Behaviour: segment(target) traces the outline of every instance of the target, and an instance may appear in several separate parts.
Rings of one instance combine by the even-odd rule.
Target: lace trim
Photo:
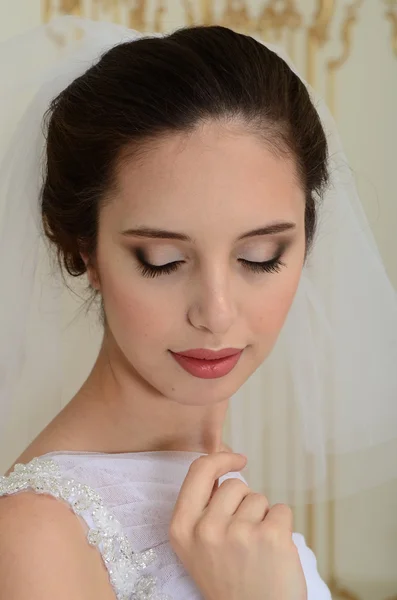
[[[156,592],[157,579],[151,575],[144,575],[139,577],[139,573],[145,569],[158,558],[153,548],[139,553],[134,553],[127,537],[123,534],[121,524],[104,505],[101,496],[92,488],[75,480],[68,478],[63,478],[58,464],[54,460],[36,457],[26,464],[16,464],[12,472],[7,476],[0,476],[0,496],[13,494],[30,488],[40,494],[49,494],[68,503],[75,514],[81,516],[86,522],[89,528],[87,538],[90,545],[97,547],[101,554],[118,600],[172,600],[170,596],[163,595]],[[94,527],[90,527],[89,518],[94,522]]]

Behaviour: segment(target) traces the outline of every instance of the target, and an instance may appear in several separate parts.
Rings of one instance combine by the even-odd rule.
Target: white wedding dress
[[[174,506],[181,486],[190,465],[201,453],[177,451],[154,451],[116,454],[107,454],[92,452],[52,452],[33,459],[26,465],[18,464],[8,476],[0,477],[0,497],[28,490],[49,494],[67,503],[80,520],[87,534],[87,542],[97,547],[102,556],[117,600],[203,600],[199,590],[184,568],[168,541],[168,530]],[[293,538],[298,549],[308,588],[308,600],[327,600],[331,598],[330,592],[318,573],[315,555],[307,546],[303,535],[294,533]],[[219,483],[230,477],[237,477],[247,483],[239,472],[230,472],[219,479]]]

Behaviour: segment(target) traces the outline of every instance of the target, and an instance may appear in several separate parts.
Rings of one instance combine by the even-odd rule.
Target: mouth
[[[178,353],[169,351],[178,364],[186,371],[193,376],[204,379],[213,379],[222,377],[230,373],[237,364],[243,352],[243,349],[226,349],[218,351],[213,351],[201,349]]]

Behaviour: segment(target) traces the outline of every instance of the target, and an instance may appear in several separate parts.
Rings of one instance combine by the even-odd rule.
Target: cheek
[[[121,276],[113,272],[101,273],[101,285],[104,304],[109,326],[114,336],[121,344],[123,339],[145,342],[151,340],[157,340],[166,338],[167,334],[175,325],[172,320],[176,313],[174,303],[170,304],[169,298],[163,301],[161,291],[155,286],[155,282],[145,280],[134,274],[129,278]]]
[[[285,268],[279,273],[274,275],[274,280],[271,275],[268,282],[260,292],[255,295],[255,304],[251,308],[249,313],[251,318],[250,323],[251,330],[271,343],[277,337],[285,321],[297,290],[301,273],[301,265],[291,268]]]

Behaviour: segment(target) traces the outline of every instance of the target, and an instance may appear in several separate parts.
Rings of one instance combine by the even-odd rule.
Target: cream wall
[[[0,0],[0,41],[2,41],[13,35],[18,34],[34,25],[39,24],[40,22],[42,11],[40,0]]]
[[[392,20],[386,18],[387,3],[380,0],[349,1],[341,0],[302,0],[298,2],[265,2],[254,0],[245,3],[252,17],[257,17],[264,4],[282,13],[288,6],[295,7],[302,20],[302,26],[293,37],[283,30],[278,41],[271,26],[265,33],[265,40],[283,43],[292,54],[297,65],[332,106],[350,162],[355,172],[363,203],[391,278],[397,289],[397,201],[396,184],[397,162],[397,42],[395,37],[393,52]],[[337,503],[335,507],[335,527],[331,535],[335,538],[334,568],[330,551],[329,506],[315,505],[315,529],[309,540],[316,552],[322,574],[329,579],[335,578],[334,597],[364,600],[382,600],[397,595],[397,484],[392,484]],[[49,341],[43,335],[41,350],[33,359],[20,385],[20,411],[15,417],[19,434],[1,442],[0,467],[5,469],[39,429],[51,418],[52,383],[47,376],[51,369],[43,370],[43,355],[51,359],[48,350]],[[64,385],[60,408],[84,379],[94,359],[100,335],[95,325],[80,321],[68,330],[68,337],[78,340],[79,365]],[[0,41],[41,21],[43,12],[39,0],[0,0]],[[183,2],[172,0],[165,3],[167,7],[162,28],[167,29],[186,24]],[[307,23],[315,23],[316,10],[323,7],[326,27],[322,30],[318,21],[317,33],[325,32],[327,40],[321,45],[313,35],[309,44]],[[328,61],[341,57],[347,59],[336,72],[332,85]],[[296,527],[308,535],[307,515],[296,512]],[[148,1],[147,23],[150,30],[155,14],[155,0]],[[192,4],[195,20],[200,21],[203,15],[200,8],[211,3],[197,2]],[[265,493],[265,483],[255,475],[250,482],[251,486]],[[214,2],[216,19],[222,17],[226,2]],[[229,418],[224,429],[228,440],[233,445]],[[40,397],[32,398],[30,392],[34,384],[40,389]],[[397,1],[389,4],[396,14],[395,35],[397,35]],[[77,332],[79,327],[87,328],[83,343]],[[348,591],[337,595],[335,588],[344,585]],[[62,301],[70,308],[72,301],[66,293]],[[135,13],[133,25],[139,29],[139,14]],[[112,18],[113,13],[102,13],[102,18]],[[80,3],[90,10],[90,0]],[[239,24],[243,30],[248,25],[243,19]]]

